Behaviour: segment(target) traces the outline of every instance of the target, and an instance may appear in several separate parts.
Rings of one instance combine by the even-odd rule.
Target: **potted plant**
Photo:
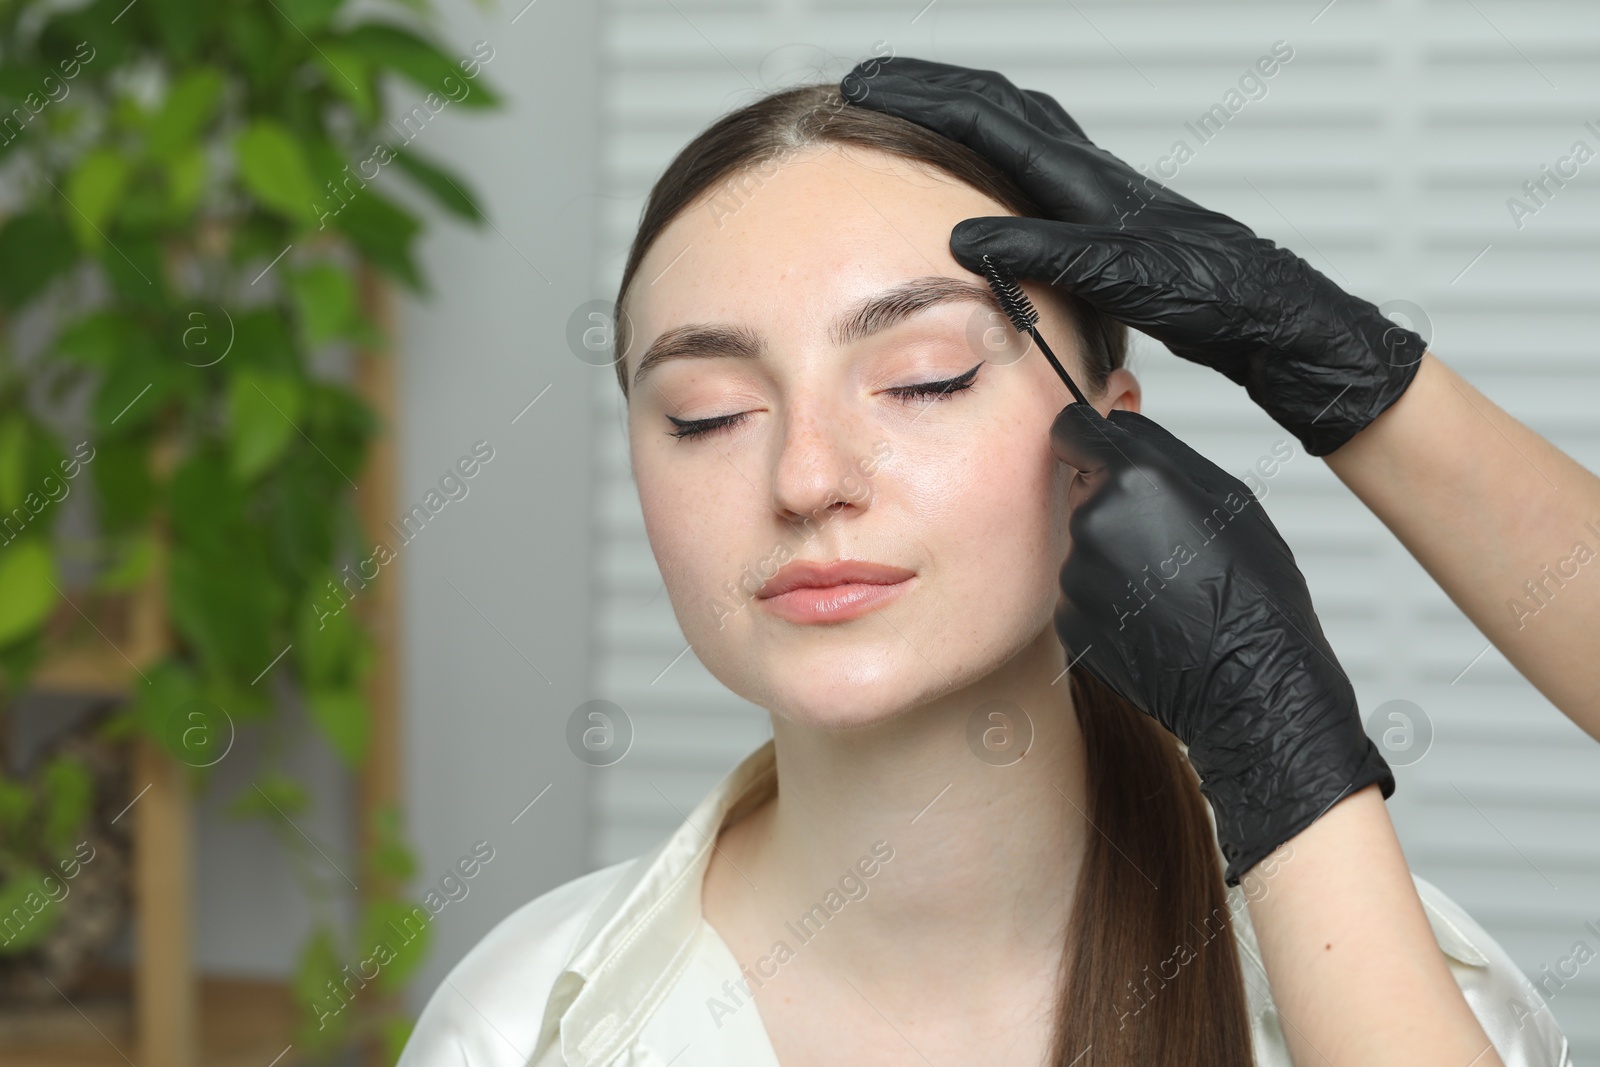
[[[0,342],[0,699],[11,704],[51,654],[61,618],[95,615],[138,588],[158,590],[163,638],[160,656],[140,664],[127,704],[106,726],[112,735],[145,734],[184,762],[203,787],[226,729],[275,735],[297,706],[351,769],[363,765],[369,738],[370,619],[317,609],[350,559],[368,555],[354,501],[379,420],[350,382],[351,360],[386,344],[364,298],[377,278],[426,292],[414,251],[422,221],[390,193],[404,183],[470,224],[484,221],[465,182],[412,143],[442,110],[498,107],[485,73],[493,47],[444,45],[430,28],[427,0],[349,6],[341,0],[93,0],[77,7],[31,1],[0,6],[0,307],[7,325]],[[373,997],[330,1012],[329,986],[408,905],[395,890],[413,867],[394,811],[385,812],[355,863],[391,888],[361,895],[352,926],[334,904],[351,888],[311,863],[300,864],[319,919],[302,949],[294,985],[302,1016],[296,1047],[331,1052],[380,1030],[396,1052],[409,1025]],[[91,812],[91,776],[82,759],[64,751],[32,776],[0,779],[0,827],[25,821],[49,831],[0,837],[0,903],[22,899]],[[307,790],[283,770],[266,768],[232,806],[241,816],[266,819],[296,854],[310,850],[290,822],[310,804]],[[380,988],[398,989],[422,957],[426,939],[416,938],[375,979]],[[12,951],[37,953],[49,929]]]

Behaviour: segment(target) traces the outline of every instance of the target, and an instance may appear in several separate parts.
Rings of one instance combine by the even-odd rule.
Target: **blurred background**
[[[0,1064],[390,1063],[427,996],[473,943],[516,907],[564,881],[653,847],[730,767],[770,735],[765,713],[724,691],[686,649],[650,553],[626,461],[623,410],[605,342],[622,261],[649,186],[678,148],[716,116],[778,87],[839,77],[860,59],[894,53],[994,69],[1057,98],[1099,144],[1200,202],[1241,219],[1413,329],[1485,393],[1591,469],[1600,468],[1600,243],[1600,9],[1576,0],[966,3],[468,0],[117,0],[0,5],[0,757]],[[1133,360],[1151,416],[1257,487],[1293,550],[1400,786],[1389,804],[1414,870],[1461,903],[1542,987],[1581,1064],[1600,1052],[1600,749],[1523,681],[1332,474],[1226,381],[1140,337]]]

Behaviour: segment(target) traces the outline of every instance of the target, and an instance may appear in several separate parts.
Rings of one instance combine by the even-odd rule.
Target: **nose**
[[[779,515],[793,522],[833,518],[835,513],[866,506],[871,491],[861,464],[867,450],[860,444],[865,439],[851,420],[836,409],[822,405],[809,405],[804,411],[791,407],[784,417],[784,429],[777,442],[772,479],[774,506]]]

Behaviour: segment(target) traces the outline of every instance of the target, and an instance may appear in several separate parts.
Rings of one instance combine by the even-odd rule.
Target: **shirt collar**
[[[582,1067],[606,1063],[639,1032],[689,962],[702,915],[702,885],[714,843],[721,829],[772,797],[777,787],[774,743],[770,738],[725,776],[666,840],[627,866],[590,917],[546,1003],[533,1063],[564,1063]],[[559,1044],[560,1060],[547,1058]]]
[[[738,819],[770,798],[777,790],[774,742],[770,738],[726,775],[668,838],[627,866],[592,912],[546,1002],[532,1064],[586,1067],[607,1063],[642,1029],[690,960],[702,916],[702,887],[712,848],[722,827]],[[1484,966],[1487,957],[1423,894],[1423,904],[1433,931],[1445,953],[1466,964]],[[1243,950],[1264,973],[1241,886],[1226,890]],[[1269,1006],[1271,996],[1245,977],[1253,1016]],[[1203,806],[1215,832],[1215,819],[1208,802]],[[1227,865],[1218,847],[1219,870]]]

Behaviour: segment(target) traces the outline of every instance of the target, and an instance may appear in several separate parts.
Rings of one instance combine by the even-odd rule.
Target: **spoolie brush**
[[[1049,362],[1078,402],[1089,404],[1088,400],[1053,353],[1035,327],[1040,314],[1008,270],[985,254],[982,258],[982,271],[1006,314],[1020,334],[1030,335],[1037,343]]]

